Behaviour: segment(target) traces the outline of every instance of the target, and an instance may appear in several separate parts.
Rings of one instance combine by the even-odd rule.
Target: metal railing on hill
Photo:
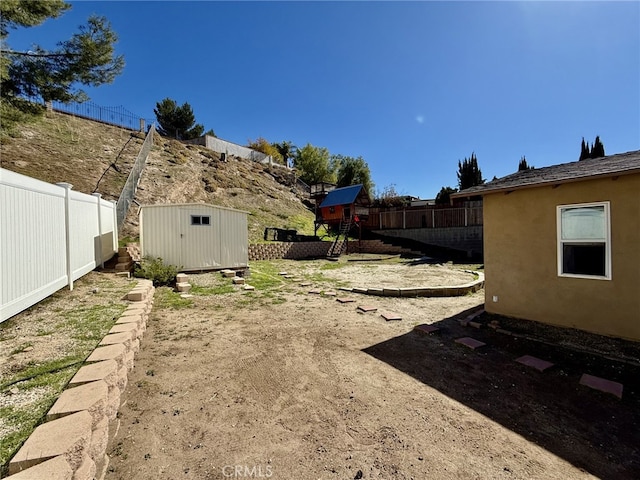
[[[133,167],[117,202],[116,212],[118,229],[121,229],[127,214],[129,207],[135,196],[142,172],[144,169],[148,155],[153,145],[153,137],[155,132],[155,128],[152,123],[141,149],[134,163]]]
[[[79,103],[75,102],[69,103],[65,103],[54,101],[49,104],[51,109],[55,111],[65,113],[84,118],[137,131],[145,131],[148,125],[153,125],[155,120],[143,118],[127,110],[123,106],[109,107],[100,106],[90,102],[85,102]]]

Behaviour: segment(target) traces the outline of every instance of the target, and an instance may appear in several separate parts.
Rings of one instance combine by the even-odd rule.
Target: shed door
[[[216,212],[209,209],[181,209],[181,218],[180,249],[181,265],[183,269],[204,269],[210,267],[214,267],[218,265],[216,253],[217,235],[216,229],[218,223],[215,218]]]

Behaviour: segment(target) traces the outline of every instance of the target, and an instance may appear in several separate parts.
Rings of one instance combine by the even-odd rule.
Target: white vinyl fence
[[[112,257],[118,251],[118,240],[115,202],[102,200],[99,194],[89,195],[73,191],[68,184],[53,185],[0,168],[0,323],[66,286],[73,290],[73,281],[81,277]]]

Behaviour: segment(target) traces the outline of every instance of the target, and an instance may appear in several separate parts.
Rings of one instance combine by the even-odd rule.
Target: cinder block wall
[[[326,256],[331,244],[330,242],[325,242],[320,241],[316,242],[276,242],[261,244],[255,244],[249,245],[248,255],[249,261],[281,259],[295,259],[316,258]]]
[[[273,242],[261,244],[255,244],[249,245],[248,257],[250,261],[281,259],[294,259],[317,258],[326,257],[328,251],[332,242],[317,241],[319,242]],[[348,253],[396,254],[409,252],[412,250],[396,246],[386,244],[379,240],[362,240],[361,242],[357,241],[350,241],[348,245]]]

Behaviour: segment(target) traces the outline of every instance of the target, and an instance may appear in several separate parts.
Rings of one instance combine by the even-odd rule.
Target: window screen
[[[558,236],[559,240],[558,245],[558,274],[562,276],[576,276],[610,278],[610,245],[609,222],[609,202],[605,203],[563,206],[558,207]]]

